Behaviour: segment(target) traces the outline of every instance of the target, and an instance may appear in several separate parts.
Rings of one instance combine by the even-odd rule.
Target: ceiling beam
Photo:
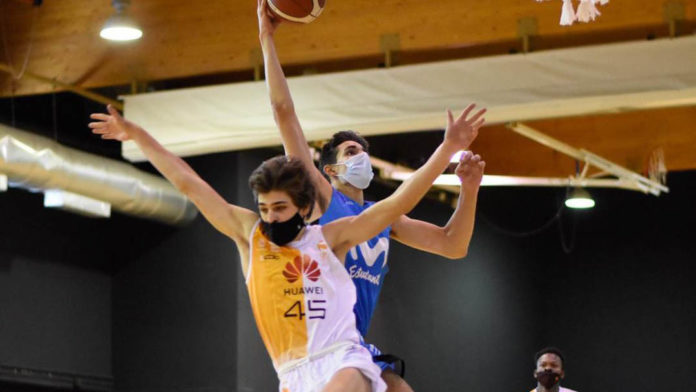
[[[696,116],[696,107],[645,110],[638,112],[525,122],[527,125],[569,145],[588,150],[632,171],[647,175],[651,156],[655,151],[663,150],[665,159],[665,165],[668,171],[692,170],[696,169],[696,154],[692,151],[696,143],[696,130],[693,123]],[[490,174],[521,176],[556,177],[567,177],[575,174],[575,160],[562,153],[552,150],[541,144],[514,133],[502,125],[483,128],[471,148],[482,156],[487,163],[486,172]]]
[[[69,91],[99,103],[110,104],[119,110],[123,110],[123,104],[119,101],[107,97],[90,91],[83,88],[66,83],[60,82],[60,81],[26,71],[21,76],[18,80],[27,79],[42,83],[51,87],[53,91],[58,90]],[[14,77],[15,73],[15,70],[6,64],[0,62],[0,70]]]

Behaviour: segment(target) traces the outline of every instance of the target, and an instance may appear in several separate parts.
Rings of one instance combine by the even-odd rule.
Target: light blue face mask
[[[364,152],[362,152],[341,163],[337,163],[337,165],[345,165],[346,169],[344,173],[337,176],[342,183],[347,183],[359,189],[366,189],[369,185],[374,175],[368,154]]]

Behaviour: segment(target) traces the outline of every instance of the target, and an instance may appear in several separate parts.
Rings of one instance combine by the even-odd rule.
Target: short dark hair
[[[557,355],[560,358],[561,362],[561,368],[564,369],[564,367],[565,361],[563,353],[558,348],[554,347],[546,347],[538,351],[535,355],[535,367],[540,357],[545,354],[550,353]]]
[[[285,156],[277,156],[263,162],[260,166],[252,172],[249,178],[249,185],[254,195],[255,200],[258,200],[258,194],[265,193],[275,190],[284,191],[289,195],[293,203],[300,209],[310,207],[310,215],[316,199],[316,192],[311,178],[302,161],[296,158]]]
[[[320,169],[323,173],[324,166],[328,165],[335,164],[337,160],[337,147],[345,141],[354,141],[360,144],[365,152],[369,152],[369,144],[361,135],[354,131],[350,130],[344,130],[336,133],[323,145],[320,156]]]

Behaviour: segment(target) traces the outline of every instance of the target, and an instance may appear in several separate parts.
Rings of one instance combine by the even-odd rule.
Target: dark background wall
[[[112,298],[111,286],[114,260],[122,260],[120,247],[115,245],[116,241],[123,241],[119,235],[122,230],[132,230],[140,223],[135,220],[117,216],[112,220],[93,220],[64,212],[43,208],[43,195],[12,188],[0,193],[0,372],[2,380],[15,379],[30,381],[45,377],[47,372],[92,378],[109,383],[112,377],[112,352],[111,335],[113,318],[111,310]],[[118,143],[102,143],[97,139],[84,137],[87,113],[102,107],[70,94],[56,94],[46,96],[0,100],[0,123],[35,132],[70,146],[111,156],[118,156]],[[34,377],[14,377],[15,369],[28,369],[39,373]]]
[[[107,221],[94,221],[63,212],[44,209],[42,196],[10,188],[8,192],[0,193],[0,365],[111,378],[111,278],[109,268],[111,253],[103,251],[111,229]]]
[[[647,391],[670,388],[695,390],[694,340],[696,300],[693,229],[695,221],[696,172],[670,173],[671,193],[657,197],[621,190],[592,190],[598,207],[579,213],[565,211],[547,229],[530,236],[515,236],[542,226],[556,215],[565,192],[561,189],[486,188],[481,191],[475,236],[466,260],[452,261],[415,251],[393,242],[389,258],[390,272],[367,340],[407,360],[407,378],[416,391],[443,391],[496,389],[523,391],[532,389],[533,352],[546,345],[558,345],[568,355],[566,386],[583,391]],[[43,369],[114,377],[117,391],[268,391],[277,389],[277,381],[251,315],[235,245],[199,217],[192,225],[180,229],[115,214],[110,220],[94,220],[43,208],[40,195],[14,189],[0,194],[0,365]],[[229,201],[251,208],[254,204],[245,182],[250,172],[263,159],[276,154],[278,150],[257,150],[192,158],[189,163]],[[18,99],[16,112],[25,114],[23,126],[75,147],[91,151],[98,144],[105,155],[118,157],[118,145],[84,137],[87,114],[100,107],[71,101],[70,96],[56,95],[59,128],[26,120],[32,109]],[[390,159],[403,154],[392,146],[407,146],[416,138],[432,144],[432,136],[411,133],[397,142],[374,139],[375,154]],[[426,200],[411,215],[443,225],[451,213],[449,206]],[[392,190],[376,183],[367,193],[378,199]],[[0,101],[0,118],[7,112],[7,101]],[[406,162],[416,166],[423,157]],[[51,104],[52,96],[40,98]]]
[[[166,391],[180,390],[235,391],[237,358],[237,286],[242,283],[238,255],[233,242],[213,229],[200,215],[193,224],[181,229],[168,228],[156,223],[142,224],[150,227],[137,233],[137,241],[149,245],[147,250],[124,260],[114,277],[114,350],[114,373],[118,390],[131,391]],[[238,154],[219,154],[190,160],[191,165],[228,200],[236,200],[238,183],[236,179]]]
[[[696,245],[694,238],[696,219],[696,172],[669,174],[670,193],[657,198],[644,196],[636,193],[603,190],[592,192],[600,204],[579,227],[575,251],[570,255],[558,254],[542,260],[549,286],[544,296],[545,309],[544,328],[548,341],[562,346],[569,354],[569,380],[584,390],[627,390],[644,391],[662,389],[696,390],[696,362],[691,359],[696,348],[696,265]]]
[[[408,381],[415,390],[428,391],[483,390],[494,376],[501,390],[524,390],[528,376],[527,367],[520,366],[520,361],[527,358],[536,348],[537,340],[536,321],[540,314],[536,292],[532,283],[534,267],[530,263],[534,256],[522,241],[506,241],[506,245],[488,229],[479,224],[467,258],[460,260],[451,260],[412,249],[393,241],[388,261],[390,268],[380,303],[377,307],[368,340],[378,345],[383,351],[393,353],[405,359]],[[452,212],[448,206],[432,201],[423,201],[410,216],[442,225],[446,224]]]

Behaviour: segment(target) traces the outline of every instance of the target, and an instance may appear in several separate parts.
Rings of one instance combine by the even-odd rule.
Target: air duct
[[[164,179],[141,171],[126,163],[98,156],[66,147],[50,139],[0,124],[0,174],[6,176],[9,186],[22,188],[34,191],[43,191],[59,189],[108,203],[114,210],[130,215],[159,221],[180,226],[195,219],[197,211],[191,202]]]

